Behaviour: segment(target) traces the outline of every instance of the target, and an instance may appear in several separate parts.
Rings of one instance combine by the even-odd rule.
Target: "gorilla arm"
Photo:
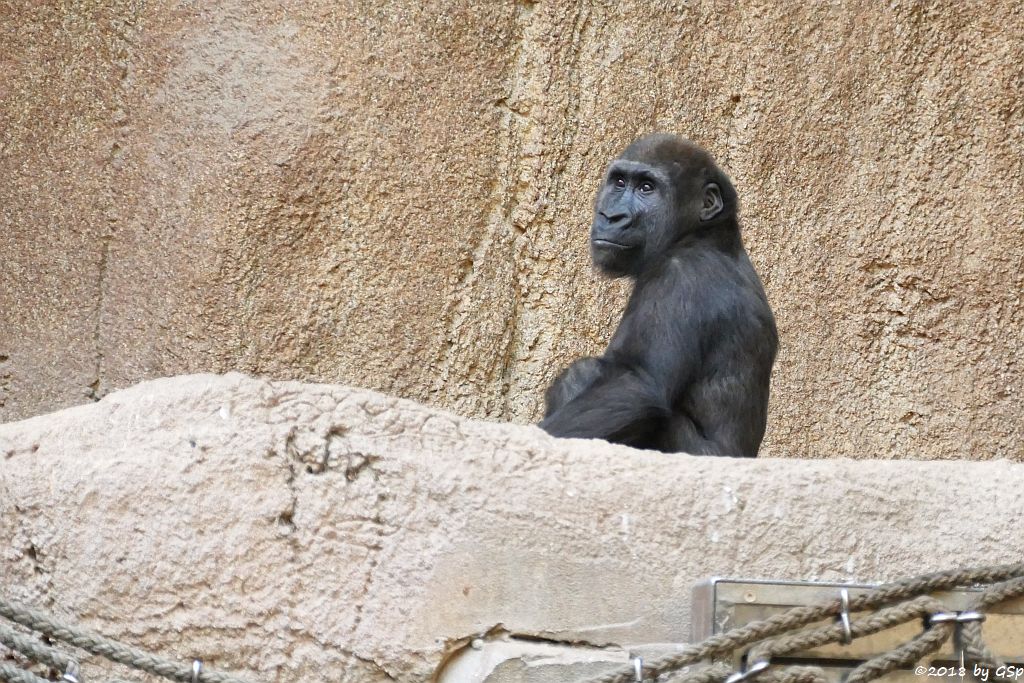
[[[552,435],[567,438],[599,438],[640,448],[662,449],[665,433],[677,419],[673,417],[673,405],[680,387],[685,387],[693,377],[699,357],[697,330],[692,316],[666,315],[665,300],[648,291],[645,296],[635,291],[631,302],[604,356],[599,361],[599,372],[586,387],[567,402],[551,411],[538,426]]]
[[[606,362],[602,358],[585,357],[577,360],[572,363],[556,377],[545,393],[545,407],[544,418],[549,417],[557,410],[586,390],[605,373]]]
[[[567,438],[597,438],[641,448],[656,447],[651,436],[665,430],[671,415],[662,388],[642,370],[609,361],[602,376],[585,390],[544,419],[539,426],[553,436]]]

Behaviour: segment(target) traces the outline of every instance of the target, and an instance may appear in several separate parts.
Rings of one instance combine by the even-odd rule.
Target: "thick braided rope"
[[[913,599],[851,621],[850,630],[853,639],[878,632],[927,615],[942,611],[943,605],[937,600],[928,596],[920,596]],[[832,643],[840,643],[844,641],[845,631],[842,625],[837,623],[826,627],[805,630],[760,643],[751,649],[748,659],[752,661],[767,659]]]
[[[942,611],[943,607],[940,602],[928,596],[921,596],[912,600],[853,621],[850,626],[852,637],[856,638],[875,633],[926,615]],[[754,662],[843,640],[846,633],[840,624],[806,630],[760,643],[753,648],[748,655],[748,661]],[[758,676],[759,680],[769,683],[817,683],[825,678],[824,672],[818,667],[788,667],[777,670],[770,669]],[[731,672],[727,666],[723,675],[710,667],[693,674],[672,679],[673,683],[721,683]]]
[[[716,662],[692,672],[679,672],[667,679],[666,683],[720,683],[732,673],[732,669],[731,665],[721,662]]]
[[[934,624],[914,638],[891,651],[873,658],[857,666],[846,679],[846,683],[866,683],[882,676],[898,668],[910,665],[918,661],[926,655],[936,651],[951,637],[955,628],[955,624],[948,622]]]
[[[0,616],[34,630],[115,662],[156,675],[183,683],[191,683],[193,676],[192,664],[186,665],[162,658],[133,647],[117,642],[83,629],[58,624],[42,613],[27,607],[0,600]],[[245,680],[218,672],[204,669],[198,675],[198,683],[248,683]]]
[[[644,674],[650,677],[724,653],[730,653],[739,648],[766,638],[807,624],[829,616],[829,606],[798,607],[770,617],[721,634],[714,635],[697,644],[685,647],[677,652],[653,661],[644,667]],[[592,679],[591,683],[629,683],[634,677],[633,671],[623,669]]]
[[[827,683],[828,679],[821,667],[805,666],[791,666],[767,670],[758,676],[758,683]],[[682,673],[667,679],[665,683],[722,683],[732,672],[732,666],[722,662],[717,662],[693,672]]]
[[[710,637],[699,643],[653,661],[645,668],[645,675],[653,676],[724,653],[729,653],[747,645],[840,613],[843,603],[837,598],[817,605],[795,607],[762,620]],[[993,583],[1024,576],[1024,562],[1014,564],[941,571],[881,585],[869,592],[852,597],[849,602],[850,611],[873,609],[907,597],[974,584]],[[590,683],[629,683],[633,677],[633,670],[621,669],[594,679]]]
[[[50,682],[16,666],[10,664],[0,663],[0,681],[7,683],[50,683]]]
[[[758,683],[827,683],[828,679],[823,669],[813,666],[790,666],[776,669],[775,670],[769,669],[759,676]]]
[[[968,585],[991,584],[1017,578],[1024,577],[1024,562],[1014,564],[942,571],[881,585],[869,592],[850,599],[850,611],[874,608],[908,596],[934,592]]]
[[[959,634],[960,646],[965,655],[965,660],[976,663],[986,668],[994,670],[1005,664],[994,655],[987,647],[982,638],[982,623],[977,621],[962,623]],[[973,610],[983,612],[987,608],[1009,599],[1024,595],[1024,577],[993,585],[985,590],[973,605]],[[1012,682],[1012,679],[998,676],[992,671],[993,681]]]
[[[66,672],[73,659],[57,650],[42,643],[35,638],[21,634],[3,624],[0,624],[0,643],[10,649],[20,653],[32,661],[42,663],[61,672]]]

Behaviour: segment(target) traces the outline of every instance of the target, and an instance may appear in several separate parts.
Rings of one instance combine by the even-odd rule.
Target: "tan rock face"
[[[643,452],[595,441],[553,439],[536,428],[474,421],[381,394],[335,386],[259,381],[236,375],[162,379],[109,395],[100,402],[0,427],[0,573],[3,597],[42,607],[60,618],[184,662],[198,656],[210,665],[266,681],[373,681],[426,681],[457,648],[480,637],[480,653],[513,657],[491,681],[564,681],[572,678],[519,676],[523,663],[540,657],[592,675],[599,662],[625,662],[626,653],[690,640],[691,586],[711,576],[867,582],[947,568],[1020,561],[1019,534],[1024,518],[1024,464],[1005,461],[959,463],[713,458]],[[490,664],[470,656],[449,661],[443,682],[467,683]]]
[[[477,417],[525,423],[537,418],[544,384],[571,358],[601,351],[621,311],[627,287],[592,275],[584,242],[593,189],[605,163],[632,138],[654,129],[678,132],[706,145],[730,172],[740,192],[746,240],[777,314],[782,340],[764,454],[815,457],[1022,459],[1024,284],[1024,106],[1024,17],[1009,0],[969,7],[959,3],[604,3],[342,2],[182,3],[121,1],[101,4],[0,9],[0,344],[0,419],[18,418],[78,403],[149,377],[226,369],[365,386]]]

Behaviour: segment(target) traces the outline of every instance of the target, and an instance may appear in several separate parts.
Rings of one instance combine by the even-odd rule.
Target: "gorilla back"
[[[598,270],[611,277],[630,277],[635,283],[621,321],[602,357],[578,359],[561,373],[547,390],[545,416],[540,426],[552,435],[563,437],[598,438],[642,448],[707,455],[756,456],[765,431],[771,371],[778,345],[775,321],[760,280],[742,244],[738,220],[738,202],[732,183],[704,149],[674,135],[654,134],[633,142],[608,168],[598,191],[590,236],[591,257]]]

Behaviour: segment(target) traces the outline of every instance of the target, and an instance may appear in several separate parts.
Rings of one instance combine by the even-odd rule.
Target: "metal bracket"
[[[725,683],[739,683],[753,678],[764,671],[771,665],[768,659],[757,661],[742,672],[736,672],[732,674],[726,679]]]
[[[853,640],[851,625],[849,603],[849,593],[848,589],[844,588],[840,590],[841,610],[839,617],[844,631],[842,643],[848,646]]]
[[[77,661],[72,659],[68,663],[67,668],[61,678],[61,680],[67,683],[80,683],[80,667]]]
[[[986,615],[976,611],[962,611],[960,612],[945,612],[933,614],[929,616],[928,621],[929,625],[933,624],[955,622],[955,623],[982,622],[986,620]]]

